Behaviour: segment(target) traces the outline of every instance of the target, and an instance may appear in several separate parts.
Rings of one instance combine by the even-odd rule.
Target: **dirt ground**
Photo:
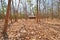
[[[41,19],[42,20],[38,23],[37,24],[35,19],[29,19],[27,20],[23,19],[19,19],[18,22],[17,22],[10,24],[9,25],[7,30],[8,38],[10,40],[60,40],[60,20],[52,19],[54,20]],[[3,24],[4,26],[4,21],[1,21],[0,19],[0,40],[3,40],[2,31],[4,27]]]

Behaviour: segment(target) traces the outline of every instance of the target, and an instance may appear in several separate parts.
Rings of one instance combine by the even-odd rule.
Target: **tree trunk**
[[[10,9],[9,13],[10,17],[9,17],[11,21],[12,24],[12,15],[11,11],[11,7],[10,5]]]
[[[60,4],[60,0],[58,2],[58,17],[60,20],[60,6],[59,8]]]
[[[8,3],[6,15],[5,19],[4,28],[3,32],[6,32],[7,31],[8,23],[9,16],[10,12],[11,0],[8,0]]]
[[[37,1],[37,12],[36,16],[37,24],[39,22],[38,19],[38,0]]]
[[[27,10],[27,6],[25,1],[24,11],[25,13],[25,19],[27,20],[28,19]]]
[[[15,10],[13,0],[12,0],[13,12],[13,19],[15,22]]]
[[[52,1],[52,10],[51,17],[53,20],[53,0]]]

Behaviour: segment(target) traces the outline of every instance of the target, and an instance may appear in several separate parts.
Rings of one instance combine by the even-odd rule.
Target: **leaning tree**
[[[8,4],[6,13],[4,25],[3,34],[3,36],[6,36],[7,32],[6,34],[7,31],[8,25],[9,16],[10,12],[11,3],[11,0],[8,0]]]

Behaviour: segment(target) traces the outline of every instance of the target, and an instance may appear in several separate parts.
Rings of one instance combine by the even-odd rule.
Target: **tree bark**
[[[39,22],[38,19],[38,0],[37,1],[37,12],[36,16],[37,24]]]
[[[10,12],[11,0],[8,0],[7,12],[6,13],[5,19],[4,28],[3,32],[6,32],[7,31],[8,23],[9,16]]]

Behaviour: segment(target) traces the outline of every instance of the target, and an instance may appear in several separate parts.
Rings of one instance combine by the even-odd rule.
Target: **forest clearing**
[[[0,40],[60,40],[60,0],[7,0],[3,1],[5,0],[0,0]]]
[[[29,19],[27,20],[23,19],[19,19],[18,22],[17,22],[10,24],[9,25],[7,30],[8,38],[10,40],[60,40],[60,22],[56,22],[56,19],[53,23],[53,20],[51,23],[51,19],[49,23],[49,20],[47,23],[44,19],[43,21],[41,20],[42,21],[37,24],[35,20],[36,19]],[[3,34],[2,33],[3,27],[4,29],[3,23],[5,22],[1,22],[0,25],[0,40],[3,40],[3,35],[2,37]],[[27,22],[26,23],[26,21],[27,21]],[[45,21],[45,22],[44,23],[44,21]]]

